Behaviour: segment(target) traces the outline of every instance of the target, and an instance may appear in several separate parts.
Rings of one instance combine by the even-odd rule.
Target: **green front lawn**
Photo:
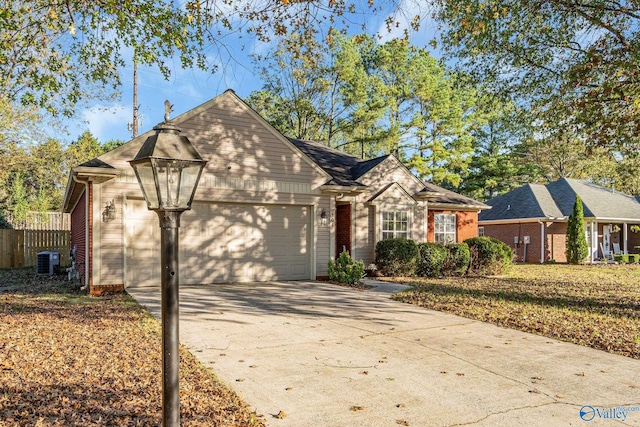
[[[581,266],[554,264],[539,265],[514,265],[507,277],[461,277],[433,279],[419,278],[400,278],[387,280],[413,285],[414,289],[399,293],[393,297],[397,300],[425,307],[491,323],[501,326],[533,333],[640,359],[640,265],[615,265]]]

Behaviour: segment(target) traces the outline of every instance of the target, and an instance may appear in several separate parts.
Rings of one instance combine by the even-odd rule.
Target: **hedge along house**
[[[285,138],[229,89],[221,95],[172,120],[208,163],[201,178],[191,210],[182,214],[180,232],[180,268],[182,284],[322,279],[327,277],[327,262],[344,249],[367,264],[373,262],[376,241],[384,238],[401,237],[422,240],[460,241],[477,233],[477,215],[486,205],[420,181],[393,155],[367,160],[362,160],[317,143]],[[129,162],[134,157],[152,130],[95,159],[72,169],[65,194],[64,211],[72,214],[72,244],[76,245],[87,283],[92,293],[138,286],[159,286],[160,253],[159,248],[160,230],[156,214],[148,210]],[[431,202],[436,210],[429,211]]]
[[[631,226],[640,224],[640,198],[631,196],[582,180],[563,178],[547,185],[529,184],[487,201],[488,205],[492,206],[491,210],[481,212],[479,216],[479,233],[487,236],[494,237],[510,245],[515,253],[517,261],[542,263],[550,261],[566,262],[566,234],[568,218],[572,212],[577,194],[583,201],[586,240],[589,247],[589,261],[593,262],[604,258],[613,253],[614,244],[619,245],[621,253],[639,252],[640,246],[640,233],[631,232]]]

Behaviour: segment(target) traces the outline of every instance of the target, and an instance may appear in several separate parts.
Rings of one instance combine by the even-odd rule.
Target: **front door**
[[[336,232],[335,237],[336,248],[335,255],[336,257],[345,250],[351,255],[351,242],[352,238],[351,229],[351,204],[342,204],[336,206]]]

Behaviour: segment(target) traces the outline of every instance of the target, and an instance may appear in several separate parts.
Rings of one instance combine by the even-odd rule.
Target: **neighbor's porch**
[[[640,253],[640,223],[624,222],[616,222],[594,221],[585,220],[585,229],[589,251],[589,261],[593,262],[610,259],[619,254]]]

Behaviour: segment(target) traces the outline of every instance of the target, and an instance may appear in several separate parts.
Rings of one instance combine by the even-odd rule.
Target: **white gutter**
[[[540,263],[542,264],[544,263],[545,255],[545,228],[545,224],[542,220],[538,220],[538,222],[541,226],[541,250]]]

